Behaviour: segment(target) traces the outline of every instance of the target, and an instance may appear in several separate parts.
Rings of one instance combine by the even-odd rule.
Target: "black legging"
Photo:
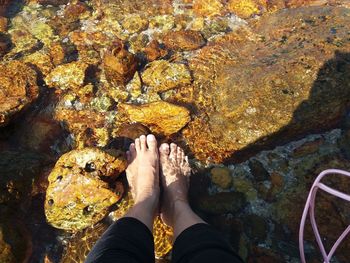
[[[135,218],[127,217],[119,220],[109,227],[109,228],[95,245],[85,261],[87,263],[98,263],[102,262],[111,263],[155,263],[153,236],[149,229],[141,222]],[[232,249],[229,244],[217,231],[207,224],[200,223],[192,226],[183,231],[177,238],[174,244],[172,256],[172,262],[177,263],[211,263],[215,262],[228,263],[241,263],[243,262],[237,254]]]

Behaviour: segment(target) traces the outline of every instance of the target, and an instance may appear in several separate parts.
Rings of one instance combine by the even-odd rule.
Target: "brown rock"
[[[134,140],[142,135],[146,135],[150,133],[150,132],[146,127],[141,124],[137,123],[134,123],[130,124],[124,124],[120,126],[115,130],[114,134],[119,137],[121,137],[129,139]]]
[[[61,64],[63,64],[65,57],[65,51],[62,45],[61,44],[56,42],[57,43],[52,43],[49,47],[49,52],[52,62],[55,66],[57,66]]]
[[[165,60],[158,60],[152,62],[147,65],[141,76],[142,80],[146,85],[150,86],[152,91],[157,92],[161,92],[169,90],[178,87],[186,85],[191,84],[192,78],[189,70],[186,65],[177,63],[171,63]]]
[[[111,84],[116,85],[122,85],[127,83],[133,77],[137,67],[137,60],[135,56],[127,51],[121,41],[116,41],[113,45],[111,51],[106,53],[103,60],[104,67],[106,78]]]
[[[159,58],[165,57],[168,53],[166,49],[162,48],[157,40],[153,40],[145,47],[144,52],[146,55],[148,61],[151,62]]]
[[[7,124],[13,115],[20,111],[27,106],[34,100],[39,96],[39,90],[37,84],[37,77],[36,72],[29,67],[23,63],[16,61],[12,61],[6,64],[0,64],[0,126],[3,126]]]
[[[1,33],[0,34],[0,57],[4,56],[10,49],[11,45],[11,41],[9,37],[8,36]]]
[[[73,62],[65,64],[56,67],[46,76],[45,81],[48,86],[52,88],[57,88],[63,90],[77,90],[84,85],[85,75],[86,71],[88,67],[88,64],[81,62]]]
[[[181,31],[173,31],[166,34],[163,40],[165,45],[170,49],[177,50],[194,50],[200,48],[205,45],[205,40],[201,34],[201,33],[197,31],[187,30],[183,30]]]
[[[194,103],[200,112],[183,132],[189,146],[196,157],[202,160],[221,162],[226,158],[231,158],[233,153],[246,149],[233,157],[246,158],[253,146],[257,148],[270,147],[314,130],[323,130],[334,127],[344,113],[350,96],[349,77],[349,59],[350,41],[347,35],[347,26],[350,22],[349,9],[337,7],[308,8],[292,9],[276,12],[257,21],[253,31],[260,34],[244,31],[230,34],[201,49],[198,56],[190,60],[190,68],[193,73],[196,94]],[[338,27],[333,33],[329,33],[330,27]],[[328,17],[325,21],[320,17]]]
[[[0,15],[0,33],[3,33],[7,31],[8,23],[8,19],[5,17],[1,17]]]
[[[5,14],[7,9],[10,4],[11,4],[12,0],[2,0],[0,3],[0,16],[6,15]]]
[[[118,111],[122,114],[131,122],[138,122],[144,125],[150,129],[153,133],[166,135],[170,135],[177,132],[185,126],[190,120],[189,111],[185,108],[176,105],[161,101],[151,103],[138,106],[129,104],[118,104]]]
[[[33,119],[26,123],[25,132],[20,131],[19,140],[22,146],[33,150],[34,151],[45,152],[45,153],[49,152],[54,145],[56,141],[62,134],[62,129],[58,122],[55,121],[50,118],[41,117],[33,118]]]
[[[79,20],[81,15],[89,13],[88,12],[88,8],[86,4],[82,2],[76,1],[78,2],[71,3],[65,7],[63,15],[66,22],[67,23],[73,22]]]
[[[296,148],[293,152],[292,156],[296,158],[302,157],[311,154],[315,153],[319,150],[320,144],[321,146],[324,142],[324,139],[320,138],[322,139],[317,139],[313,141],[309,142],[307,142]]]
[[[117,202],[122,197],[112,191],[107,183],[103,180],[115,178],[126,169],[127,164],[124,156],[114,156],[107,153],[96,148],[87,148],[80,150],[74,150],[61,156],[48,177],[49,183],[46,195],[45,208],[45,212],[47,220],[50,224],[58,228],[73,231],[81,230],[98,222],[107,215],[109,207]]]
[[[44,5],[51,5],[55,6],[64,5],[68,3],[70,1],[68,0],[31,0],[29,1],[34,2]]]

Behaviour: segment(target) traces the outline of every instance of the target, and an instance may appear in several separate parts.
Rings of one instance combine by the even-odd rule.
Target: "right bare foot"
[[[162,205],[161,210],[161,215],[163,222],[170,226],[173,226],[174,217],[176,213],[175,209],[175,205],[177,202],[188,203],[187,197],[189,184],[189,178],[191,171],[187,156],[185,156],[184,151],[174,143],[168,144],[164,143],[159,147],[160,161],[160,166],[161,170],[160,177],[163,189]]]

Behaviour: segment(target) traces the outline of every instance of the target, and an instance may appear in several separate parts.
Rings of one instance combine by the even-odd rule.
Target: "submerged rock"
[[[123,156],[114,156],[96,148],[87,148],[80,150],[74,150],[61,156],[48,177],[49,183],[46,194],[45,209],[46,218],[49,223],[57,228],[72,231],[74,232],[95,224],[106,216],[111,205],[115,204],[121,197],[122,193],[116,193],[111,189],[106,181],[117,177],[120,173],[126,169],[127,163]]]
[[[183,132],[188,145],[198,159],[219,162],[231,157],[236,152],[245,149],[241,156],[249,151],[249,146],[264,147],[278,144],[312,131],[334,127],[344,113],[349,104],[350,88],[349,83],[350,61],[349,57],[350,43],[348,32],[350,21],[350,9],[337,7],[311,7],[295,9],[283,10],[259,19],[253,28],[258,34],[244,30],[229,34],[201,49],[198,55],[190,61],[190,68],[193,72],[195,97],[194,103],[200,113]]]
[[[233,182],[229,169],[225,167],[215,167],[210,171],[211,175],[211,178],[212,182],[223,189],[227,189],[231,187],[232,185],[232,180]]]
[[[28,262],[32,252],[32,247],[31,238],[27,230],[21,221],[17,219],[12,219],[6,218],[6,215],[2,214],[2,219],[0,223],[0,262],[3,263]]]
[[[105,231],[108,229],[109,225],[102,222],[97,224],[94,227],[88,228],[75,234],[73,238],[70,239],[66,247],[61,260],[61,263],[84,262],[88,254],[97,241],[98,241]]]
[[[131,15],[127,15],[122,22],[122,24],[123,28],[127,30],[130,33],[138,33],[142,31],[147,29],[148,25],[148,19],[138,14],[129,14]]]
[[[186,66],[187,65],[176,63],[171,63],[165,60],[156,60],[158,61],[151,62],[146,68],[142,74],[142,80],[146,85],[150,86],[151,90],[155,92],[161,92],[181,86],[188,85],[186,84],[191,84],[192,78],[190,72]]]
[[[7,31],[8,23],[8,19],[5,17],[1,17],[0,15],[0,33],[3,33]]]
[[[32,65],[37,69],[45,76],[50,73],[53,68],[54,68],[54,64],[52,62],[50,55],[46,53],[41,51],[38,51],[29,55],[24,58],[24,62],[28,63],[28,64]]]
[[[168,53],[168,51],[160,45],[158,41],[157,40],[153,40],[144,48],[144,52],[148,61],[151,62],[159,58],[165,57]]]
[[[12,45],[10,38],[6,35],[1,33],[1,29],[0,32],[0,57],[4,56],[9,51],[11,47],[11,43]]]
[[[218,193],[214,195],[208,195],[198,198],[198,208],[202,211],[209,214],[217,215],[229,213],[235,214],[242,210],[246,204],[246,200],[244,194],[239,192],[221,192],[223,193]]]
[[[255,15],[258,15],[262,13],[262,12],[266,7],[268,1],[262,0],[229,0],[228,5],[228,10],[233,13],[243,18],[249,18]]]
[[[88,67],[88,64],[81,62],[73,62],[65,64],[56,67],[46,76],[45,80],[46,84],[50,87],[59,89],[64,90],[77,90],[84,85],[85,75],[86,71]]]
[[[182,107],[161,101],[151,103],[138,106],[129,104],[122,104],[118,105],[118,109],[120,114],[124,115],[126,119],[130,122],[138,122],[144,125],[150,129],[153,133],[166,135],[170,135],[177,132],[185,126],[190,120],[190,116],[189,112],[186,108]]]
[[[38,97],[39,93],[39,89],[37,85],[37,76],[36,72],[22,62],[12,61],[4,64],[0,64],[0,127],[6,125],[9,121],[13,115],[17,113],[23,109],[31,103]]]
[[[210,17],[214,16],[219,15],[223,12],[224,8],[222,1],[218,0],[210,0],[206,1],[198,0],[194,0],[193,2],[193,6],[194,12],[198,15],[200,15],[206,17]]]
[[[137,60],[135,56],[127,51],[121,41],[118,41],[113,44],[111,51],[106,53],[103,60],[105,73],[106,74],[106,78],[111,84],[116,85],[123,85],[127,83],[133,77],[137,67]]]
[[[166,34],[163,40],[165,45],[169,48],[175,50],[185,50],[185,51],[198,49],[205,45],[205,40],[201,34],[201,33],[197,31],[188,30],[184,30],[182,31],[178,31],[170,32]]]
[[[40,180],[43,168],[47,167],[50,162],[42,155],[28,151],[0,151],[0,168],[1,172],[0,183],[0,205],[6,205],[6,204],[24,207],[26,207],[31,200],[31,196],[35,186]]]

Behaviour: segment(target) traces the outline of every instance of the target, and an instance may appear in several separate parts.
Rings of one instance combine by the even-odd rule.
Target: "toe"
[[[169,157],[175,161],[176,161],[177,157],[177,148],[178,148],[176,144],[172,143],[170,145],[170,153]]]
[[[140,140],[141,139],[137,138],[135,140],[135,146],[136,152],[142,151],[141,150],[141,145]]]
[[[159,147],[160,158],[163,159],[168,157],[169,155],[170,150],[169,145],[170,144],[164,143]]]
[[[140,138],[140,146],[142,151],[148,150],[147,149],[146,137],[145,135],[141,135]]]
[[[136,153],[135,143],[131,143],[129,147],[129,151],[131,155],[135,155]]]
[[[178,149],[180,150],[180,154],[179,159],[182,166],[185,162],[185,156],[184,152],[182,148]]]
[[[127,151],[126,154],[128,163],[132,162],[131,161],[131,155],[130,151]]]
[[[149,134],[148,136],[147,134],[147,145],[150,150],[155,151],[156,151],[157,147],[157,142],[155,136],[153,134]]]
[[[127,152],[127,160],[129,164],[136,158],[136,151],[135,144],[133,143],[131,143],[129,147],[129,150]]]
[[[182,155],[183,152],[182,149],[179,147],[177,147],[177,161],[180,165],[182,162],[183,153]]]

